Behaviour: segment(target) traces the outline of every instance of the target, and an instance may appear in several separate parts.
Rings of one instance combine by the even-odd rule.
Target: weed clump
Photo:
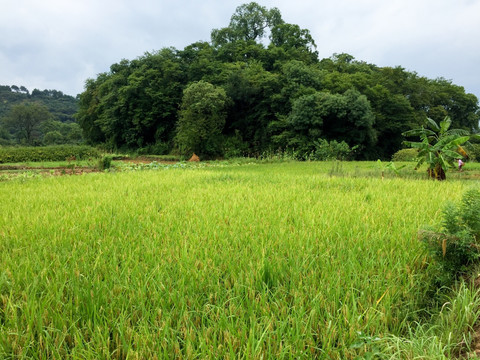
[[[112,156],[104,156],[99,160],[98,167],[101,170],[105,170],[110,168],[112,163]]]
[[[473,188],[465,192],[459,204],[448,203],[443,211],[444,219],[439,229],[425,229],[420,231],[420,237],[426,246],[434,261],[436,270],[439,271],[438,277],[441,282],[445,283],[456,279],[472,270],[474,266],[478,264],[480,259],[480,188]]]

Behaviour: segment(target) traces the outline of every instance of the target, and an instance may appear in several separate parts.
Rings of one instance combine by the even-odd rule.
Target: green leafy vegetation
[[[101,170],[106,170],[110,168],[112,163],[112,157],[107,155],[105,156],[103,156],[100,160],[99,158],[98,167]]]
[[[0,118],[1,118],[7,115],[13,105],[17,105],[27,101],[32,102],[42,103],[54,117],[58,121],[65,123],[74,121],[73,115],[77,112],[77,102],[75,97],[64,94],[60,91],[56,90],[41,90],[35,89],[31,92],[23,86],[11,85],[13,86],[0,85]]]
[[[34,89],[31,94],[24,86],[10,86],[0,85],[0,145],[16,145],[20,144],[29,145],[79,144],[83,142],[82,131],[73,116],[78,111],[78,102],[76,98],[64,94],[60,91],[54,90],[42,90]]]
[[[392,157],[392,161],[414,161],[418,160],[418,149],[410,148],[406,149],[402,149],[396,152]]]
[[[187,156],[193,153],[202,156],[215,156],[221,154],[221,149],[222,145],[220,135],[225,123],[225,108],[228,99],[224,90],[204,81],[200,81],[189,85],[184,92],[177,128],[176,142],[182,154]]]
[[[480,160],[480,146],[479,139],[472,139],[471,142],[471,144],[465,147],[467,151],[469,159],[479,162]]]
[[[37,132],[40,130],[40,124],[46,121],[50,115],[46,107],[38,103],[23,103],[18,105],[14,105],[11,110],[11,111],[5,119],[4,122],[5,127],[15,136],[16,136],[18,141],[27,145],[33,145],[35,140],[38,136]]]
[[[428,175],[432,178],[438,180],[446,180],[446,172],[448,168],[455,168],[455,160],[464,158],[463,152],[461,145],[467,142],[471,138],[465,130],[457,129],[450,129],[452,122],[449,117],[445,117],[438,125],[433,119],[427,118],[427,127],[423,127],[405,132],[403,135],[408,137],[419,136],[422,142],[415,142],[405,141],[404,144],[418,150],[418,160],[417,167],[424,163],[428,165]]]
[[[443,213],[444,219],[440,228],[432,230],[425,230],[421,232],[421,237],[428,248],[438,268],[439,278],[448,282],[456,278],[461,275],[469,274],[478,265],[480,257],[480,191],[477,187],[466,191],[459,205],[450,202],[445,208]]]
[[[111,150],[155,149],[156,153],[183,152],[186,138],[204,144],[202,131],[195,140],[191,134],[185,138],[186,113],[184,91],[201,82],[212,84],[216,92],[224,91],[227,99],[218,131],[209,138],[211,150],[207,153],[222,156],[249,156],[258,157],[267,152],[271,153],[291,151],[299,158],[308,159],[314,151],[319,139],[346,143],[350,149],[355,148],[354,159],[390,160],[393,154],[402,148],[403,132],[420,128],[428,117],[438,123],[446,116],[450,117],[453,128],[462,129],[470,133],[478,130],[480,115],[478,100],[474,95],[465,93],[464,88],[441,78],[429,79],[399,67],[382,67],[359,60],[348,54],[334,54],[329,58],[319,59],[315,42],[308,30],[284,21],[278,8],[269,9],[252,2],[238,7],[226,27],[212,30],[210,41],[196,42],[182,49],[166,48],[111,65],[109,70],[86,82],[85,91],[79,95],[79,109],[77,118],[87,141],[93,144],[102,144]]]
[[[314,142],[315,148],[313,155],[310,159],[313,160],[323,161],[336,160],[348,160],[352,158],[355,151],[358,147],[358,145],[351,149],[345,141],[340,142],[340,143],[335,140],[329,141],[322,139]]]
[[[97,149],[87,146],[82,146],[65,145],[61,146],[35,147],[0,147],[0,163],[34,162],[57,161],[64,161],[68,159],[77,160],[83,160],[91,158],[96,158],[100,155]]]

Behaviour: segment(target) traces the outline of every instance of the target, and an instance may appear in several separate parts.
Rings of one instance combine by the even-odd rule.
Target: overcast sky
[[[55,89],[74,96],[83,91],[85,80],[109,69],[110,65],[124,59],[134,59],[146,52],[172,46],[179,49],[199,40],[209,41],[211,29],[226,27],[237,6],[249,2],[238,0],[42,0],[1,0],[0,25],[0,85],[22,85],[30,89]],[[317,44],[320,58],[330,57],[334,53],[348,52],[357,59],[381,66],[401,66],[408,70],[430,78],[442,77],[464,87],[466,91],[480,97],[480,0],[265,0],[256,2],[268,8],[278,7],[285,21],[309,30]]]

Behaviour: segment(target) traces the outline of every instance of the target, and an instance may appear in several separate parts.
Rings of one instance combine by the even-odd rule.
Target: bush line
[[[69,145],[61,145],[59,146],[31,147],[0,147],[0,163],[32,162],[53,161],[78,160],[85,160],[91,158],[96,158],[100,157],[100,152],[95,148],[89,146]]]

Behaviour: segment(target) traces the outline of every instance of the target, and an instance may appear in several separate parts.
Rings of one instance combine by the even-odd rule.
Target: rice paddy
[[[166,167],[151,171],[96,173],[80,176],[46,177],[0,182],[0,357],[7,359],[159,359],[167,358],[204,359],[292,359],[419,358],[448,358],[455,341],[433,336],[424,326],[425,341],[432,345],[419,345],[417,349],[405,349],[403,340],[420,336],[413,329],[428,317],[425,305],[429,290],[428,259],[416,234],[420,227],[440,221],[444,202],[458,200],[470,182],[456,180],[437,182],[415,178],[370,176],[375,170],[373,163],[347,163],[335,174],[330,163],[266,163],[180,168]],[[470,290],[466,290],[465,304],[472,307],[461,326],[473,326],[477,309]],[[459,331],[453,338],[470,339]]]

